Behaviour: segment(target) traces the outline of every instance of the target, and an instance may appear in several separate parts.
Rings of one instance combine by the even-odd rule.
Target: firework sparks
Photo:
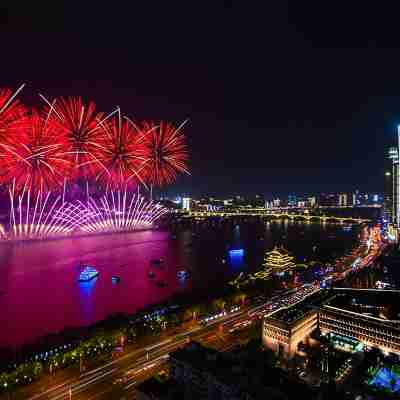
[[[46,111],[50,116],[49,123],[54,124],[56,128],[65,138],[68,149],[68,155],[75,168],[80,168],[79,175],[85,178],[93,176],[95,171],[94,164],[92,161],[96,160],[96,154],[101,147],[101,142],[103,134],[103,125],[116,111],[104,117],[102,113],[96,111],[96,106],[94,102],[85,103],[80,97],[72,97],[55,99],[51,104],[43,95],[39,95],[47,104]]]
[[[99,201],[90,198],[85,207],[85,222],[81,225],[80,229],[87,233],[111,232],[132,231],[138,229],[149,228],[158,219],[168,211],[165,208],[151,201],[147,201],[144,197],[124,191],[117,190],[101,197]],[[83,203],[80,204],[83,208]]]
[[[108,186],[115,188],[122,188],[126,186],[134,186],[140,183],[145,185],[144,175],[143,177],[145,161],[144,154],[143,135],[129,119],[121,117],[120,109],[117,109],[117,115],[107,121],[101,123],[104,133],[101,146],[96,154],[96,159],[87,163],[97,168],[96,180]]]
[[[26,116],[26,109],[22,103],[17,99],[18,93],[22,90],[25,85],[22,85],[14,92],[8,89],[0,89],[0,134],[5,133],[15,122],[19,121]]]
[[[124,191],[112,191],[97,200],[90,197],[86,203],[80,201],[70,202],[63,202],[62,195],[39,191],[35,196],[31,196],[30,191],[25,191],[21,194],[16,194],[13,187],[9,189],[10,205],[10,218],[8,231],[4,226],[0,224],[0,239],[5,240],[29,240],[46,239],[73,235],[98,234],[110,232],[125,232],[151,228],[155,221],[167,212],[165,208],[151,201],[147,201],[144,197]]]
[[[62,186],[64,179],[71,175],[71,163],[66,156],[65,143],[65,137],[57,131],[53,125],[48,123],[48,120],[41,117],[38,112],[33,110],[30,115],[28,125],[24,122],[18,129],[18,134],[14,137],[9,137],[7,141],[0,142],[0,179],[1,183],[15,186],[17,190],[29,190],[32,194],[40,191],[48,191]]]
[[[9,192],[10,200],[10,228],[7,236],[5,231],[3,236],[13,240],[42,239],[69,235],[76,230],[80,223],[81,217],[79,206],[69,203],[61,202],[61,195],[51,196],[50,192],[46,193],[39,191],[35,198],[31,196],[29,190],[17,196],[12,188]]]
[[[186,121],[177,127],[169,123],[162,122],[158,125],[151,123],[144,123],[143,126],[145,149],[146,166],[145,171],[146,181],[151,185],[160,186],[172,183],[176,178],[179,173],[189,173],[187,165],[188,156],[186,144],[182,129]]]

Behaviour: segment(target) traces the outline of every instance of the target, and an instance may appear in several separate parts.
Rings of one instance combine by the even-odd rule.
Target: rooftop
[[[228,353],[220,353],[215,350],[207,348],[195,342],[191,344],[170,354],[171,360],[175,360],[183,362],[193,368],[213,376],[218,381],[226,385],[238,394],[242,393],[246,393],[253,399],[262,399],[266,398],[275,399],[287,398],[281,391],[284,386],[288,376],[281,370],[271,367],[268,363],[268,355],[266,352],[248,353],[244,350],[239,350]]]
[[[337,294],[328,301],[324,303],[324,305],[336,308],[345,311],[360,314],[360,316],[370,317],[400,326],[400,305],[399,301],[400,297],[400,291],[365,289],[336,289],[333,291]]]
[[[171,394],[173,390],[173,398],[178,400],[180,399],[184,400],[183,394],[180,394],[178,390],[176,390],[177,386],[175,381],[171,380],[161,382],[157,378],[152,377],[147,380],[138,384],[135,389],[139,392],[146,394],[149,398],[164,398]]]
[[[282,322],[286,324],[291,325],[313,310],[321,304],[325,300],[332,297],[332,292],[328,290],[321,290],[309,296],[304,300],[292,306],[285,308],[280,309],[276,312],[268,316],[267,319],[270,319]]]
[[[368,289],[357,289],[336,288],[321,290],[311,295],[301,302],[289,307],[281,309],[267,317],[266,320],[272,320],[280,322],[287,325],[292,325],[302,318],[309,312],[313,310],[324,306],[331,307],[348,312],[356,313],[359,317],[374,318],[395,326],[400,327],[400,305],[399,300],[400,291]]]

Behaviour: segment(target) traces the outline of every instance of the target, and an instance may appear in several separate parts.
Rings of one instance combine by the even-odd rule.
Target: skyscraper
[[[392,166],[390,165],[385,168],[384,183],[384,214],[387,220],[387,221],[392,222],[393,218],[393,193],[392,170]]]
[[[343,193],[339,194],[339,206],[342,207],[346,207],[348,205],[347,196],[348,198],[347,193]]]
[[[390,214],[391,220],[389,221],[398,227],[400,220],[399,197],[399,188],[400,190],[399,181],[399,143],[397,143],[397,147],[390,147],[388,156],[391,164],[391,175],[384,175],[391,187],[391,195],[387,196],[389,201],[391,196],[391,207],[388,203],[388,217]],[[398,127],[398,140],[400,140],[400,127]]]

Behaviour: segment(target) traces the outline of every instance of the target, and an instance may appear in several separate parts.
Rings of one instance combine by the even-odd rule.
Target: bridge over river
[[[250,210],[231,211],[233,212],[221,211],[190,211],[186,213],[186,217],[197,218],[203,218],[218,217],[222,218],[241,217],[260,217],[266,219],[279,219],[294,220],[310,222],[320,222],[324,223],[328,222],[347,223],[366,223],[371,221],[369,219],[365,219],[353,217],[341,217],[320,215],[300,214],[296,214],[281,212],[270,212],[266,210],[258,209],[248,209]]]

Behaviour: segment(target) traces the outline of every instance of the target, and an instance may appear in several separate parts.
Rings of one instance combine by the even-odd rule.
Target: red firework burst
[[[182,128],[186,122],[185,120],[182,124],[177,127],[170,123],[166,122],[160,122],[159,124],[143,122],[143,130],[145,149],[145,159],[146,157],[145,170],[146,182],[151,185],[160,186],[171,183],[176,180],[177,175],[181,172],[189,174],[187,165],[188,155],[185,137],[182,132]]]
[[[25,122],[18,127],[18,135],[8,138],[7,142],[0,142],[0,182],[9,185],[15,184],[17,190],[29,189],[32,193],[42,190],[52,190],[61,186],[66,178],[69,178],[71,173],[71,162],[67,159],[65,150],[67,146],[66,140],[62,133],[57,130],[54,125],[43,119],[37,111],[33,110],[28,119],[28,124]]]
[[[79,174],[85,177],[92,176],[95,171],[91,162],[96,159],[96,154],[101,146],[102,128],[101,123],[104,114],[97,112],[95,103],[91,102],[87,104],[79,97],[60,98],[55,100],[51,103],[41,96],[47,103],[46,113],[48,114],[49,123],[53,124],[56,128],[66,139],[66,143],[68,146],[67,157],[79,171]]]
[[[27,111],[25,107],[16,97],[21,90],[23,89],[24,85],[23,85],[14,92],[8,89],[0,89],[0,138],[2,141],[7,140],[7,137],[13,135],[17,134],[16,128],[21,126],[22,121],[26,120],[27,115]]]
[[[119,109],[116,116],[107,121],[101,123],[103,130],[103,134],[102,145],[96,153],[95,159],[89,162],[92,166],[96,168],[96,180],[111,187],[117,188],[121,188],[127,185],[134,186],[140,183],[145,184],[145,180],[143,175],[145,162],[143,140],[144,138],[140,131],[133,122],[126,118],[122,119]]]

